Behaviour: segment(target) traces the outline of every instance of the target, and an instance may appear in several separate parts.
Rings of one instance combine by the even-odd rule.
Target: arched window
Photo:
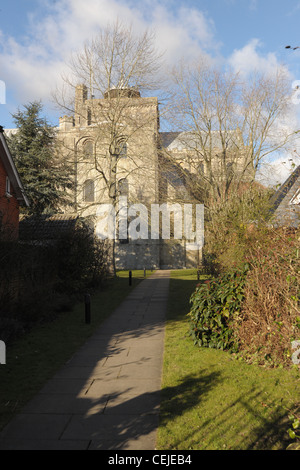
[[[95,196],[94,181],[90,179],[84,182],[83,189],[83,198],[84,202],[94,202],[95,198]]]
[[[119,195],[122,196],[128,196],[129,192],[129,187],[128,182],[126,178],[122,178],[124,179],[120,179],[118,183]]]
[[[83,152],[84,158],[89,159],[93,157],[94,153],[94,146],[92,141],[90,140],[86,140],[83,145]]]
[[[92,122],[92,116],[91,111],[92,110],[88,109],[87,114],[87,125],[90,126]]]
[[[229,162],[229,164],[228,162],[226,166],[227,170],[227,174],[232,177],[234,173],[234,166],[233,162]]]
[[[127,145],[126,143],[122,143],[118,146],[117,150],[117,154],[119,158],[127,158]]]

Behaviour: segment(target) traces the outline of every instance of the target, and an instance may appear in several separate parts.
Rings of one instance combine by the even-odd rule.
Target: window
[[[170,184],[174,186],[177,186],[181,184],[182,182],[182,181],[179,174],[176,170],[172,170],[167,173],[167,178]]]
[[[11,186],[9,177],[7,175],[6,180],[6,195],[9,196],[11,195]]]
[[[201,163],[199,163],[198,168],[198,173],[202,174],[200,175],[204,174],[204,165],[201,161]]]
[[[125,143],[121,143],[121,144],[117,149],[117,154],[119,158],[127,158],[127,144]]]
[[[227,173],[232,176],[234,172],[234,165],[231,161],[229,164],[228,162],[226,166],[227,168]]]
[[[128,196],[129,192],[128,180],[127,182],[126,178],[122,178],[124,179],[120,179],[118,183],[119,192],[120,196]]]
[[[95,196],[94,191],[95,193],[94,186],[94,181],[89,179],[84,182],[83,191],[83,196],[84,202],[94,202]]]
[[[94,153],[94,149],[93,142],[90,140],[86,140],[83,146],[83,150],[84,158],[88,159],[92,158]]]
[[[87,114],[87,125],[90,126],[92,122],[92,118],[91,111],[92,110],[88,109]]]

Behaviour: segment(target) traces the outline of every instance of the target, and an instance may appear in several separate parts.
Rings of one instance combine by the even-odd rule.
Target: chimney
[[[85,101],[86,103],[88,93],[87,92],[87,87],[83,84],[79,85],[77,85],[75,91],[75,125],[79,127],[82,123],[82,118],[85,114]]]

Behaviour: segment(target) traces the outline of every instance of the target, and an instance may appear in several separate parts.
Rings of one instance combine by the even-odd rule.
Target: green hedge
[[[198,286],[190,299],[191,308],[188,314],[190,326],[190,333],[195,343],[202,347],[208,347],[236,352],[238,347],[232,326],[235,318],[239,313],[241,304],[244,298],[244,289],[246,277],[249,266],[245,265],[243,269],[236,269],[221,275],[218,278],[206,281]]]

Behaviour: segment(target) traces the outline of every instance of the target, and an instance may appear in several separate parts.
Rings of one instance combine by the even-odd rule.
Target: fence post
[[[130,269],[129,274],[129,284],[131,287],[132,283],[132,272]]]
[[[0,364],[6,364],[6,346],[4,342],[5,341],[0,340]]]
[[[86,294],[85,297],[85,322],[86,324],[90,324],[91,320],[91,303],[90,294]]]

